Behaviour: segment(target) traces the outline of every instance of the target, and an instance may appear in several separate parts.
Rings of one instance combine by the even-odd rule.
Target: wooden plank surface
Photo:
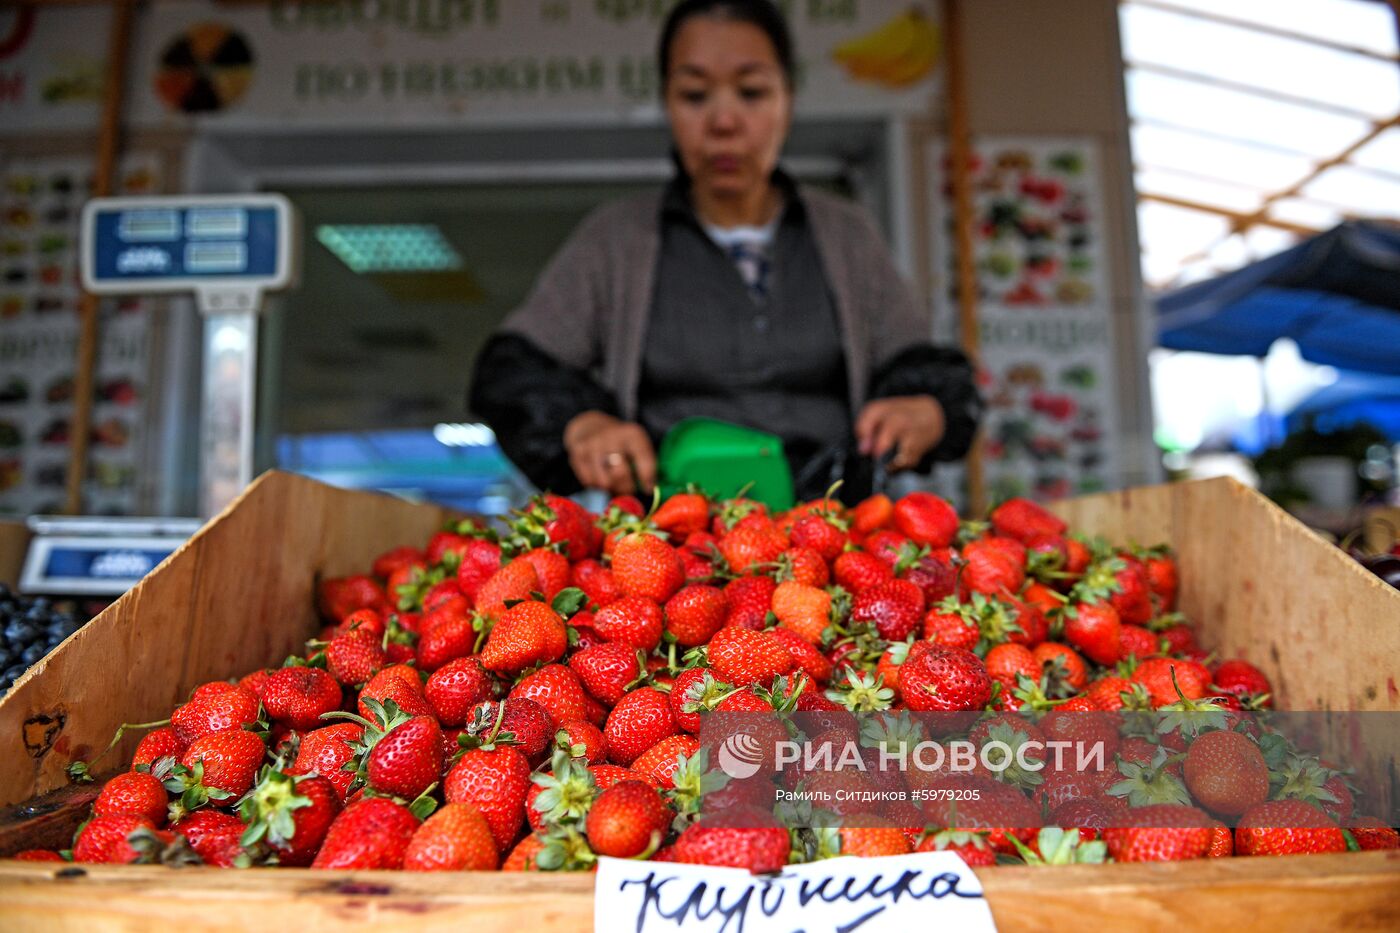
[[[7,931],[81,931],[85,933],[126,933],[156,928],[224,931],[291,928],[301,933],[353,933],[357,931],[471,931],[475,933],[559,933],[592,930],[592,876],[584,875],[447,873],[438,875],[388,872],[331,873],[292,869],[252,872],[142,867],[52,866],[0,861],[0,910]],[[1089,928],[1155,931],[1400,930],[1400,852],[1200,861],[1177,864],[991,868],[977,871],[998,926],[1004,932]]]
[[[314,586],[318,578],[366,571],[378,552],[402,543],[422,544],[447,516],[439,507],[414,505],[386,496],[340,490],[302,477],[276,472],[266,474],[139,584],[33,668],[0,701],[0,805],[17,803],[64,785],[66,765],[104,749],[120,723],[163,720],[199,683],[242,675],[262,666],[275,665],[315,633]],[[103,765],[128,763],[141,734],[128,735]]]
[[[17,586],[31,536],[28,528],[23,522],[7,521],[0,521],[0,582],[13,587]]]

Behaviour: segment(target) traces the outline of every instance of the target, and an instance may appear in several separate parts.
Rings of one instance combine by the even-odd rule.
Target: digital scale
[[[84,206],[81,223],[80,266],[83,288],[99,297],[193,294],[204,321],[199,495],[201,516],[212,517],[233,500],[253,479],[258,321],[266,294],[293,286],[298,275],[300,234],[295,208],[279,194],[94,198]],[[119,595],[178,547],[203,523],[200,519],[34,517],[28,522],[35,536],[30,545],[20,583],[22,592],[74,595]]]

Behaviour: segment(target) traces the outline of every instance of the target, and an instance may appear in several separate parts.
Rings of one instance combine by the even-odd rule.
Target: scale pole
[[[96,295],[84,290],[79,299],[78,310],[80,326],[74,382],[74,413],[70,423],[69,456],[66,480],[65,513],[74,514],[81,512],[91,427],[96,363],[99,340],[99,301]],[[93,191],[95,198],[111,194],[118,147],[134,9],[133,0],[117,0],[112,4],[113,18],[108,47],[108,66],[103,85],[103,101]]]

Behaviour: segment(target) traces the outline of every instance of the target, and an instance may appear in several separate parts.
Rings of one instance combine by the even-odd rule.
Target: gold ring
[[[617,466],[623,463],[625,459],[624,455],[622,453],[614,451],[606,455],[605,460],[606,465],[611,466]]]

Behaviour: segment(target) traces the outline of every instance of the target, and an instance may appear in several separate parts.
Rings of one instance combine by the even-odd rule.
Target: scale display
[[[271,290],[286,286],[291,278],[293,229],[290,204],[278,195],[238,195],[211,197],[125,198],[94,199],[85,206],[82,238],[84,287],[97,294],[197,291],[208,288],[236,289],[242,287]]]

